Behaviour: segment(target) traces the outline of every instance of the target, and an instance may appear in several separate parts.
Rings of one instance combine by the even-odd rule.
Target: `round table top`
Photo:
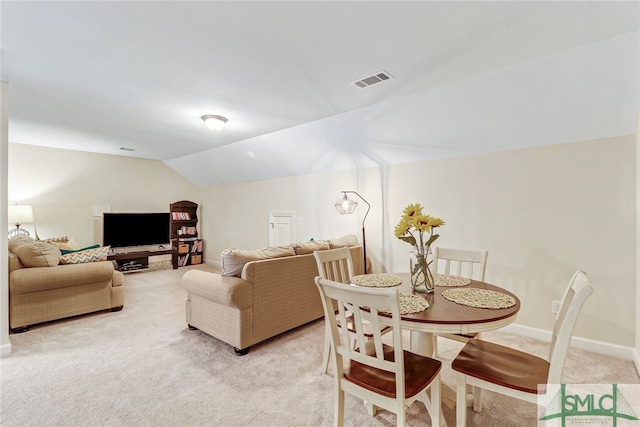
[[[412,322],[445,325],[475,325],[486,323],[498,322],[506,319],[515,318],[520,308],[520,301],[514,294],[500,287],[476,280],[472,280],[470,284],[464,287],[483,289],[506,294],[512,296],[516,303],[513,307],[496,309],[471,307],[448,300],[442,296],[442,292],[452,287],[436,286],[433,293],[426,293],[412,292],[413,294],[425,298],[429,304],[429,308],[421,312],[401,315],[403,322]],[[399,292],[411,292],[409,273],[393,273],[389,275],[399,277],[403,282],[399,288]]]

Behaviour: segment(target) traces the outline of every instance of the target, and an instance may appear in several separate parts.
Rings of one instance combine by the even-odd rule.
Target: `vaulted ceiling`
[[[1,1],[1,78],[10,84],[9,142],[161,160],[200,186],[265,179],[316,172],[389,164],[631,134],[635,133],[640,105],[640,4],[636,2],[425,2],[199,1],[56,2]],[[221,132],[208,131],[199,116],[219,113],[230,120]],[[393,78],[361,90],[351,82],[387,71]]]

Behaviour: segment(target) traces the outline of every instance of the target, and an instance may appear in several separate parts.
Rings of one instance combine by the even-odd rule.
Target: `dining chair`
[[[594,289],[585,273],[578,270],[573,276],[564,294],[559,312],[555,322],[548,361],[537,356],[497,344],[477,339],[469,340],[451,364],[456,373],[457,393],[457,425],[466,425],[467,406],[465,392],[468,385],[495,392],[530,402],[537,402],[538,393],[544,393],[544,389],[539,391],[539,386],[543,387],[547,384],[561,384],[564,365],[574,328],[583,305],[587,298],[593,293]],[[473,407],[474,411],[481,412],[483,402],[474,400]]]
[[[488,254],[488,250],[478,251],[435,247],[433,253],[434,259],[433,263],[435,267],[433,271],[437,274],[452,275],[460,276],[469,279],[484,281]],[[434,350],[434,355],[438,356],[437,336],[461,342],[465,342],[472,338],[480,338],[480,333],[473,333],[471,334],[435,334],[433,346]]]
[[[424,403],[430,416],[432,426],[440,426],[440,372],[442,363],[438,360],[416,354],[403,350],[398,288],[378,288],[349,285],[326,279],[318,276],[315,281],[320,293],[326,318],[330,327],[335,374],[335,393],[334,426],[344,425],[345,399],[344,392],[364,400],[368,405],[372,405],[374,416],[376,408],[382,408],[395,413],[397,417],[397,426],[405,426],[405,408],[418,399]],[[381,319],[384,315],[386,323],[391,322],[393,341],[392,346],[383,343],[382,324]],[[348,330],[337,325],[347,323],[348,311],[352,313],[352,322],[356,339],[356,346],[351,345],[351,338]],[[367,317],[373,326],[371,339],[365,338],[363,317]],[[339,307],[337,316],[334,311],[335,306]]]
[[[350,251],[346,246],[341,248],[319,251],[314,251],[314,257],[316,261],[319,276],[323,278],[342,283],[349,283],[354,274],[353,264]],[[332,346],[329,324],[325,319],[325,343],[324,347],[321,374],[327,373]],[[350,315],[347,316],[347,329],[350,333],[353,342],[355,338],[354,330],[352,326],[352,319]],[[372,334],[370,325],[366,324],[365,337],[370,339]],[[383,327],[381,331],[383,334],[390,331],[391,327]],[[338,328],[342,325],[338,323]]]

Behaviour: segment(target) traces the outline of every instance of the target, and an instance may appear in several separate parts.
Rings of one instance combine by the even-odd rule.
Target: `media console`
[[[178,249],[171,246],[167,247],[163,247],[153,248],[143,247],[145,248],[128,248],[114,251],[108,255],[107,260],[115,262],[116,269],[124,273],[148,269],[168,268],[168,263],[162,261],[154,263],[152,258],[164,255],[171,255],[171,265],[174,270],[178,268]]]

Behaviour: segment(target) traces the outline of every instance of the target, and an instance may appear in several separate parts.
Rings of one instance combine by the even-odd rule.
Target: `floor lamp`
[[[359,202],[351,200],[347,197],[347,193],[351,193],[356,195],[359,198],[365,203],[367,204],[367,210],[364,216],[362,224],[362,233],[363,247],[364,265],[363,263],[364,272],[367,273],[367,261],[366,248],[365,225],[364,227],[365,221],[370,209],[370,204],[360,195],[355,191],[342,191],[343,195],[342,199],[335,203],[334,207],[335,206],[339,213],[344,214],[352,214],[355,210]]]

